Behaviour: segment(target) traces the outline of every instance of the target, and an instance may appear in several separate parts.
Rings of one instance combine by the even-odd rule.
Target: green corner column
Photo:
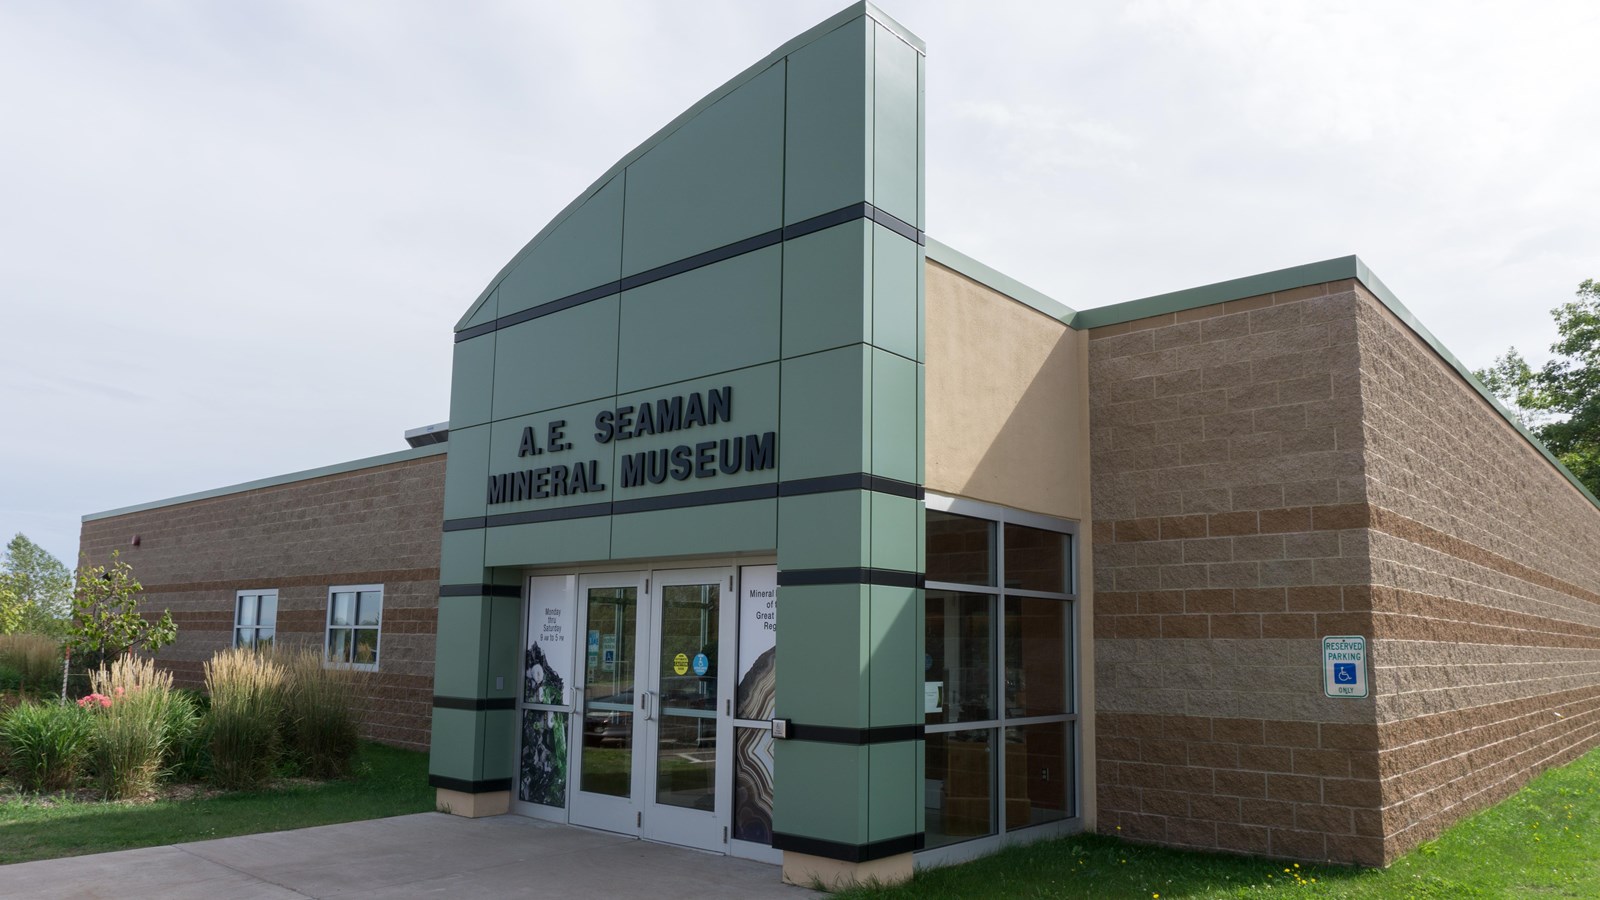
[[[782,428],[785,444],[779,472],[785,489],[778,506],[779,602],[777,716],[790,721],[792,738],[775,742],[774,845],[785,850],[785,873],[789,880],[834,882],[861,872],[888,878],[910,875],[910,852],[920,848],[923,829],[921,703],[923,530],[922,473],[922,198],[921,50],[870,11],[788,56],[785,221],[791,223],[847,206],[868,204],[871,214],[784,241]]]

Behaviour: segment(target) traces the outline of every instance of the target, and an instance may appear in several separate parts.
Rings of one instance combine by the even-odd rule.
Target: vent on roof
[[[436,424],[409,429],[403,434],[410,447],[415,448],[448,442],[449,422],[442,422]]]

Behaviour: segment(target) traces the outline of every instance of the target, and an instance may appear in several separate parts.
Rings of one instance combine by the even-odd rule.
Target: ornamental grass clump
[[[71,787],[82,768],[89,746],[92,722],[88,714],[75,705],[51,701],[43,704],[24,703],[4,713],[0,720],[0,744],[11,779],[22,789],[33,791],[55,791]]]
[[[128,799],[151,793],[161,778],[168,749],[194,727],[194,711],[189,699],[173,691],[171,673],[157,670],[152,660],[137,658],[129,654],[98,668],[92,675],[94,692],[78,701],[89,713],[93,724],[90,757],[91,765],[105,795],[111,799]]]
[[[347,776],[352,772],[359,743],[359,699],[365,695],[370,679],[369,672],[343,667],[326,667],[321,654],[309,647],[295,652],[279,654],[286,673],[284,697],[283,734],[286,755],[306,775],[322,778]]]
[[[18,688],[41,692],[49,689],[61,676],[61,646],[59,641],[44,635],[27,633],[0,634],[0,669],[14,673]]]
[[[211,779],[221,788],[258,788],[271,777],[280,753],[279,723],[282,715],[285,674],[283,666],[269,654],[246,648],[235,648],[219,652],[204,665],[206,686],[211,699],[210,720]]]

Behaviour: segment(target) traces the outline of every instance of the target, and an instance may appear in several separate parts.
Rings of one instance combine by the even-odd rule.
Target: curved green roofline
[[[714,90],[637,146],[609,168],[557,214],[520,250],[509,260],[481,292],[456,324],[454,331],[464,330],[475,313],[510,272],[539,244],[616,176],[695,117],[796,50],[848,23],[864,16],[871,19],[915,49],[919,54],[926,55],[925,43],[873,4],[862,0],[844,9],[785,43]]]

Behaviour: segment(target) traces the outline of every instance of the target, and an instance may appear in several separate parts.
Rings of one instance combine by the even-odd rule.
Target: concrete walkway
[[[467,819],[436,812],[0,867],[0,898],[162,898],[166,900],[243,900],[316,897],[407,898],[649,898],[655,900],[732,898],[783,898],[793,900],[823,895],[780,883],[779,867],[640,841],[587,829],[550,824],[519,816]]]

